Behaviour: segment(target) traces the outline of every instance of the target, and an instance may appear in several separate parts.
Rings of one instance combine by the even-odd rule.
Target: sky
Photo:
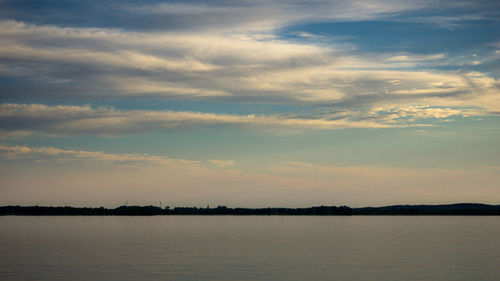
[[[116,207],[124,204],[139,205],[261,207],[304,207],[320,205],[377,206],[395,204],[436,204],[466,202],[500,204],[500,5],[497,1],[394,1],[390,0],[290,1],[255,0],[209,1],[20,1],[0,0],[0,205],[59,205]]]

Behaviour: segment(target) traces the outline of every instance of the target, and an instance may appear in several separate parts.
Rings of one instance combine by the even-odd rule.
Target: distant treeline
[[[86,207],[82,208],[72,207],[53,207],[31,206],[27,207],[17,206],[5,206],[0,208],[0,215],[98,215],[190,215],[352,215],[352,209],[345,206],[338,207],[332,206],[325,206],[306,208],[229,208],[225,206],[219,206],[215,208],[179,207],[172,208],[168,207],[162,208],[155,206],[121,206],[114,209],[101,208],[90,208]]]
[[[346,206],[323,206],[304,208],[231,208],[224,206],[219,206],[215,208],[179,207],[172,208],[168,207],[162,208],[155,206],[122,206],[112,209],[105,208],[73,207],[17,206],[6,206],[0,207],[0,215],[38,215],[49,216],[53,215],[64,216],[73,216],[77,215],[86,216],[131,216],[136,215],[140,216],[161,215],[300,215],[304,216],[319,215],[423,215],[500,215],[500,205],[490,205],[482,204],[463,203],[459,204],[439,205],[399,205],[380,207],[351,208]]]
[[[462,203],[458,204],[436,205],[399,205],[380,207],[366,207],[353,209],[353,214],[356,215],[500,215],[500,205],[492,205],[468,203]]]

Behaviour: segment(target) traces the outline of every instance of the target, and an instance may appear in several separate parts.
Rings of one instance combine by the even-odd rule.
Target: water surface
[[[276,216],[165,216],[143,217],[47,217],[5,216],[0,218],[0,280],[289,280],[500,280],[500,217],[439,216],[328,216],[324,217]]]

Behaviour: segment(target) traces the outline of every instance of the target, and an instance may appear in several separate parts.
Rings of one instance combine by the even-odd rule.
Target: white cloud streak
[[[25,146],[2,144],[0,142],[0,158],[7,160],[31,160],[39,162],[42,161],[79,161],[103,164],[113,164],[130,166],[131,165],[144,164],[161,165],[166,166],[171,165],[194,166],[200,166],[200,161],[191,161],[179,159],[173,159],[165,157],[141,154],[115,154],[98,151],[66,150],[53,147],[43,147],[37,148]]]

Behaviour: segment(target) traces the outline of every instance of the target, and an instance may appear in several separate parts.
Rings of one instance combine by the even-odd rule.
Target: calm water
[[[500,217],[410,217],[400,216],[362,217],[307,217],[259,216],[249,217],[217,216],[95,217],[30,217],[9,216],[0,218],[0,280],[367,280],[500,280]]]

